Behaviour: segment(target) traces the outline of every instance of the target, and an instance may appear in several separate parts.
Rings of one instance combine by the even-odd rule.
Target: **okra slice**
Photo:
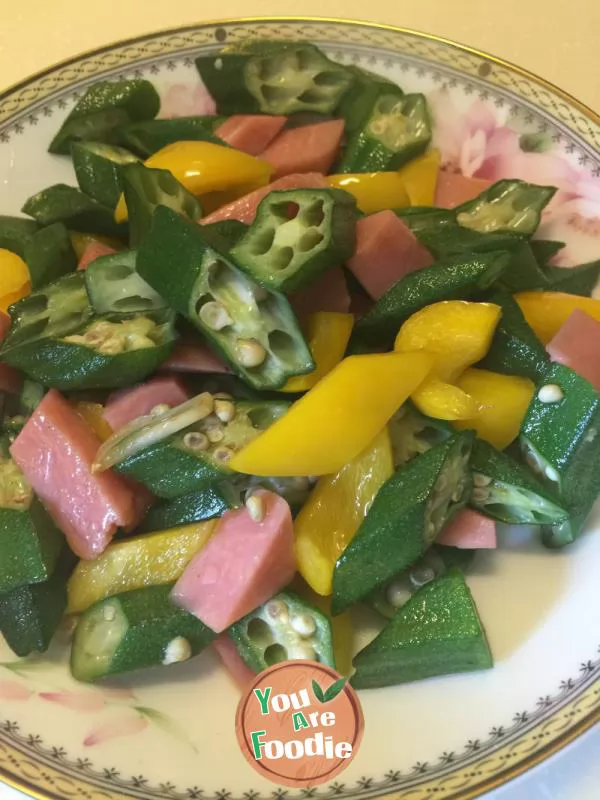
[[[355,232],[357,215],[356,202],[350,194],[340,190],[299,189],[288,191],[275,191],[268,194],[259,204],[255,220],[241,239],[231,250],[231,256],[242,269],[261,285],[271,289],[287,293],[308,284],[327,269],[345,262],[354,254],[356,240]]]
[[[22,211],[32,217],[39,223],[44,226],[59,222],[63,222],[69,229],[86,233],[93,233],[122,239],[126,234],[127,226],[115,222],[112,209],[95,201],[74,187],[63,184],[55,184],[31,196],[23,206]]]
[[[2,429],[7,436],[9,441],[13,441],[43,398],[47,390],[44,386],[27,378],[23,380],[22,387],[18,395],[7,395],[4,402],[4,413],[2,419]]]
[[[541,387],[533,399],[523,422],[519,442],[524,458],[533,471],[555,490],[574,518],[588,511],[600,492],[600,394],[591,384],[568,367],[552,363],[545,373]]]
[[[156,211],[151,229],[138,249],[137,268],[139,273],[173,308],[193,323],[206,337],[213,347],[251,387],[258,389],[278,389],[290,376],[308,373],[314,368],[314,362],[289,303],[281,294],[267,290],[253,281],[237,267],[229,257],[222,237],[213,235],[204,228],[185,219],[170,209],[160,206]]]
[[[129,455],[115,464],[113,469],[142,483],[160,498],[174,498],[221,482],[232,474],[227,461],[287,411],[289,404],[285,402],[238,402],[216,398],[206,392],[200,418],[171,434],[171,428],[180,422],[177,412],[151,418],[130,445]],[[156,439],[152,431],[159,429],[163,435]],[[142,446],[149,437],[152,442],[149,446]]]
[[[508,524],[553,525],[567,519],[568,511],[562,505],[556,493],[536,479],[531,472],[508,455],[497,450],[487,442],[477,439],[474,444],[471,457],[471,468],[473,475],[473,489],[469,503],[471,507],[494,519]]]
[[[600,276],[600,260],[599,260],[573,267],[547,267],[547,273],[551,290],[554,291],[573,294],[583,296],[591,296],[598,283]]]
[[[25,258],[25,248],[30,239],[41,228],[34,220],[6,215],[0,215],[0,248],[9,250],[17,254],[22,258]]]
[[[421,587],[454,568],[466,571],[471,564],[476,554],[476,550],[464,549],[433,544],[417,562],[364,600],[367,604],[387,619],[392,619],[396,613]]]
[[[342,65],[332,61],[316,46],[303,42],[287,42],[271,40],[248,40],[217,55],[203,56],[196,59],[196,66],[205,85],[216,102],[219,114],[262,113],[277,115],[287,115],[303,111],[314,111],[326,114],[333,112],[354,80],[353,74]]]
[[[474,199],[463,204],[455,209],[456,217],[459,225],[485,233],[508,231],[528,236],[534,233],[539,225],[541,213],[556,192],[556,187],[540,186],[519,180],[501,180],[491,186]]]
[[[89,87],[73,108],[49,146],[49,152],[57,154],[68,154],[71,142],[81,140],[90,140],[98,142],[115,142],[117,129],[131,121],[150,119],[156,116],[160,107],[160,99],[156,90],[149,81],[140,79],[124,80],[113,81],[101,81]]]
[[[394,209],[394,213],[405,223],[418,238],[429,236],[432,242],[435,240],[435,234],[439,232],[439,228],[449,226],[453,233],[456,229],[456,220],[454,212],[451,210],[427,206],[413,206],[399,209]]]
[[[461,572],[457,570],[450,570],[416,592],[370,644],[358,653],[353,662],[355,671],[350,683],[357,689],[383,687],[435,676],[491,668],[494,660],[475,603]]]
[[[236,219],[226,219],[205,226],[205,230],[207,230],[211,236],[219,236],[223,241],[223,246],[230,250],[241,241],[249,229],[249,226]]]
[[[420,558],[435,540],[444,525],[468,500],[471,490],[471,478],[468,466],[473,439],[471,431],[451,437],[427,451],[396,472],[381,488],[358,531],[338,560],[334,572],[332,610],[337,614],[377,590]]]
[[[241,506],[242,502],[240,493],[226,483],[223,483],[171,499],[157,502],[149,510],[136,532],[143,533],[169,529],[205,520],[219,517],[228,510]]]
[[[214,116],[195,116],[193,117],[180,117],[172,119],[157,119],[131,123],[119,129],[118,136],[120,142],[145,159],[172,143],[183,141],[206,141],[225,146],[229,146],[212,132],[223,122],[223,118]]]
[[[131,249],[95,259],[84,272],[86,289],[94,312],[98,316],[109,315],[113,318],[139,313],[165,310],[167,305],[160,295],[145,281],[141,278],[136,269],[136,251]]]
[[[547,268],[553,257],[565,247],[565,243],[560,241],[536,239],[531,241],[531,248],[539,264],[543,268]]]
[[[487,354],[478,366],[497,372],[529,378],[536,383],[541,379],[548,367],[550,360],[546,349],[526,320],[518,304],[510,293],[503,290],[497,290],[484,296],[486,301],[501,306],[502,313]]]
[[[56,222],[34,233],[24,246],[24,258],[28,266],[33,290],[45,285],[75,270],[77,266],[77,259],[68,230],[62,222]]]
[[[67,581],[76,560],[69,548],[64,544],[52,575],[42,583],[24,585],[0,595],[0,632],[11,650],[19,657],[25,657],[35,652],[46,652],[67,608]]]
[[[93,682],[109,676],[140,669],[183,662],[198,654],[213,641],[215,634],[194,616],[173,604],[169,598],[173,583],[161,586],[154,586],[120,594],[99,602],[84,612],[77,625],[73,638],[70,667],[73,677],[84,682]]]
[[[52,573],[64,543],[64,537],[54,524],[45,509],[35,496],[24,475],[15,462],[10,457],[4,442],[0,459],[0,593],[6,593],[22,585],[39,583],[47,580]]]
[[[384,91],[390,91],[399,97],[403,96],[403,91],[391,81],[383,76],[368,71],[354,65],[350,65],[345,68],[352,73],[354,80],[350,88],[344,95],[336,111],[336,116],[344,119],[346,136],[349,137],[362,128],[366,123],[380,94]]]
[[[382,88],[372,106],[371,112],[363,124],[350,138],[337,168],[340,173],[370,172],[394,170],[425,151],[431,141],[432,129],[425,97],[421,94],[412,94],[404,95],[398,87],[387,86]]]
[[[357,320],[350,342],[350,353],[357,346],[371,346],[384,349],[390,349],[401,325],[408,317],[428,304],[444,300],[463,299],[486,289],[498,279],[508,264],[510,256],[502,251],[476,254],[465,254],[438,261],[432,265],[408,274],[389,289],[366,314]]]
[[[167,170],[149,168],[141,164],[133,164],[122,168],[122,179],[129,220],[129,241],[131,247],[136,247],[150,229],[154,212],[158,206],[166,206],[196,222],[201,218],[202,214],[200,205],[196,198]]]
[[[421,414],[411,402],[407,401],[390,420],[388,427],[392,448],[394,467],[398,468],[406,464],[415,457],[427,451],[452,435],[455,431],[450,424],[442,420],[433,419]]]
[[[285,591],[278,594],[229,628],[228,634],[235,643],[240,655],[249,668],[257,673],[261,672],[276,663],[290,660],[305,659],[317,661],[335,669],[332,631],[330,619],[317,608],[290,591]]]
[[[595,501],[589,501],[584,507],[574,511],[570,511],[568,518],[560,522],[550,525],[543,525],[541,528],[541,540],[543,545],[551,549],[560,548],[575,541],[583,531],[593,507]]]
[[[74,142],[71,146],[71,153],[76,177],[81,191],[99,203],[114,210],[118,202],[122,189],[121,169],[124,165],[139,162],[138,157],[125,148],[98,142]]]

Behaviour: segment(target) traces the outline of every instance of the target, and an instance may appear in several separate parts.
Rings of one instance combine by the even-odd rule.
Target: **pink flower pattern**
[[[148,718],[138,711],[134,709],[127,709],[114,715],[108,720],[101,723],[92,729],[85,738],[83,742],[84,746],[89,747],[96,746],[114,739],[133,735],[142,731],[148,726],[149,722]]]
[[[205,115],[212,116],[216,114],[216,106],[214,101],[203,84],[192,86],[185,84],[170,84],[162,93],[159,117],[165,119],[199,115]]]

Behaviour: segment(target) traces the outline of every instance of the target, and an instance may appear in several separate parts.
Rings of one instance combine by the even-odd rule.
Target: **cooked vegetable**
[[[272,192],[260,203],[255,220],[244,235],[233,247],[230,254],[233,261],[262,286],[287,293],[310,282],[330,267],[337,266],[351,257],[355,246],[356,208],[353,198],[343,191],[300,189]]]
[[[468,464],[472,443],[472,435],[464,433],[452,437],[434,447],[395,473],[381,488],[360,528],[337,562],[333,579],[333,612],[338,613],[382,586],[421,557],[434,541],[445,524],[468,500],[471,490],[471,481]]]
[[[235,471],[258,475],[324,475],[336,472],[364,450],[402,404],[427,375],[431,367],[431,360],[426,354],[377,354],[346,358],[290,408],[285,415],[231,459],[230,465]],[[323,412],[334,409],[333,414]]]
[[[123,238],[126,234],[126,227],[115,222],[112,209],[97,202],[73,187],[63,184],[54,184],[29,198],[22,207],[22,211],[32,217],[39,223],[45,226],[58,222],[62,222],[70,229],[87,233],[94,233],[112,237]]]
[[[113,81],[101,81],[90,86],[78,101],[53,139],[49,147],[51,153],[68,154],[71,141],[90,140],[98,142],[115,142],[118,137],[118,128],[132,121],[150,119],[157,115],[160,105],[160,99],[155,89],[149,81],[139,79]]]
[[[408,400],[389,421],[388,428],[392,448],[394,468],[397,468],[407,463],[416,456],[430,449],[453,434],[453,429],[449,424],[443,421],[423,415]]]
[[[223,515],[226,511],[241,505],[240,493],[227,482],[167,500],[159,501],[153,505],[145,516],[141,524],[136,530],[140,533],[146,533],[208,520],[213,520]]]
[[[146,158],[161,150],[169,145],[184,141],[205,141],[221,145],[225,144],[215,133],[215,129],[222,121],[223,117],[207,116],[195,116],[191,117],[179,117],[171,119],[154,119],[130,123],[118,129],[118,141],[132,150],[140,156]]]
[[[331,188],[343,190],[354,196],[359,210],[367,215],[390,209],[408,206],[410,202],[406,187],[399,171],[390,171],[386,172],[378,171],[379,172],[328,175],[326,179]]]
[[[24,259],[25,257],[25,248],[32,236],[41,228],[35,221],[21,217],[17,217],[6,215],[0,215],[0,248],[9,250]]]
[[[156,312],[166,310],[166,303],[156,291],[140,277],[136,269],[136,259],[137,255],[135,251],[125,251],[98,258],[85,270],[85,287],[95,315],[109,315],[113,318],[123,318],[135,313]]]
[[[475,398],[458,386],[440,380],[434,377],[430,377],[411,394],[411,398],[417,409],[423,414],[434,419],[452,421],[465,420],[472,421],[480,414],[481,405]],[[466,428],[474,427],[467,423]]]
[[[519,305],[527,322],[545,345],[552,339],[574,311],[578,309],[584,312],[596,320],[600,322],[600,300],[588,297],[584,297],[556,291],[550,292],[523,292],[515,295],[515,299]]]
[[[436,187],[439,181],[440,151],[431,149],[422,155],[412,159],[399,170],[399,175],[405,187],[411,206],[428,206],[437,205],[435,201]],[[391,204],[387,208],[399,208],[401,205]]]
[[[334,110],[353,81],[353,74],[343,66],[330,60],[314,45],[301,42],[285,42],[258,40],[247,40],[235,46],[228,48],[217,56],[202,56],[196,59],[196,66],[204,83],[217,104],[218,112],[222,114],[249,113],[265,113],[279,115],[287,115],[302,111],[315,111],[326,114]]]
[[[138,418],[147,414],[161,412],[179,405],[190,399],[190,393],[178,377],[167,375],[158,375],[139,385],[113,393],[106,399],[106,406],[103,410],[103,417],[113,431],[117,431]]]
[[[23,259],[11,251],[0,248],[0,310],[6,312],[12,304],[16,303],[30,293],[31,289],[31,281],[29,271],[27,265]]]
[[[109,208],[116,208],[123,187],[122,182],[122,169],[124,165],[138,162],[139,158],[124,148],[97,142],[74,142],[71,147],[71,153],[76,176],[81,191],[99,203]]]
[[[33,290],[49,283],[76,269],[77,265],[77,260],[68,231],[61,222],[57,222],[34,233],[26,244],[24,250],[24,258],[27,264]]]
[[[489,646],[471,594],[460,571],[451,570],[421,588],[397,613],[373,642],[357,654],[354,660],[355,673],[350,681],[355,688],[376,688],[446,674],[491,668],[493,661]]]
[[[156,212],[151,230],[139,249],[137,263],[138,273],[167,300],[173,309],[185,316],[202,331],[215,349],[250,386],[259,389],[279,388],[291,375],[304,374],[314,369],[314,363],[287,301],[279,294],[264,289],[239,270],[226,253],[227,248],[220,237],[208,237],[207,229],[185,220],[170,209],[159,207]]]
[[[519,180],[501,180],[486,189],[477,197],[455,208],[457,222],[462,226],[484,233],[507,231],[528,236],[534,233],[539,224],[542,211],[552,198],[556,191],[554,187],[539,186]]]
[[[71,655],[71,673],[78,681],[93,682],[106,677],[138,669],[180,663],[199,653],[213,641],[215,635],[194,616],[173,604],[169,597],[171,585],[148,587],[110,597],[91,607],[79,620],[74,634]]]
[[[547,275],[553,291],[577,295],[590,296],[593,292],[597,285],[600,277],[600,260],[568,268],[551,266],[547,268]]]

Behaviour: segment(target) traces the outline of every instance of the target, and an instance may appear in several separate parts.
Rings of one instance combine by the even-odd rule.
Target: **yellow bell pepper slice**
[[[456,420],[470,420],[479,414],[480,408],[478,401],[457,386],[433,378],[427,380],[415,391],[411,395],[411,399],[420,412],[433,418],[451,421]]]
[[[89,245],[95,243],[101,243],[118,251],[122,250],[124,246],[122,241],[107,236],[69,231],[70,239],[78,261],[80,260]]]
[[[289,392],[304,392],[309,390],[341,361],[346,351],[354,322],[354,316],[348,313],[328,312],[316,312],[308,316],[305,326],[306,336],[316,367],[311,373],[289,379],[280,391]]]
[[[551,340],[574,310],[578,309],[583,311],[596,320],[600,322],[600,300],[588,297],[558,292],[521,292],[514,296],[520,307],[528,323],[542,342],[546,344]]]
[[[9,306],[26,296],[31,292],[31,284],[29,270],[26,263],[21,257],[9,250],[4,249],[0,249],[0,310],[6,312]]]
[[[188,191],[197,196],[212,192],[240,189],[239,197],[245,193],[249,183],[257,187],[267,185],[274,168],[266,162],[230,147],[202,141],[182,141],[170,144],[155,153],[144,162],[146,167],[168,170]],[[115,212],[115,221],[120,222],[127,220],[127,208],[122,194]]]
[[[343,189],[355,197],[358,207],[364,214],[370,214],[389,209],[406,207],[410,205],[410,200],[402,179],[398,171],[384,172],[329,175],[326,179],[331,188]]]
[[[331,595],[335,564],[358,530],[380,488],[393,473],[393,460],[391,443],[388,429],[384,428],[366,449],[337,473],[320,478],[316,486],[295,520],[295,552],[299,572],[314,591],[321,595]]]
[[[479,414],[472,420],[465,422],[455,422],[454,426],[459,430],[474,429],[480,437],[502,451],[518,436],[521,425],[533,396],[535,389],[534,383],[526,378],[501,374],[481,369],[470,368],[463,373],[457,381],[457,385],[477,401],[481,407]]]
[[[497,325],[501,315],[501,307],[495,304],[470,302],[457,300],[433,303],[415,313],[402,325],[396,338],[394,348],[396,352],[426,351],[435,358],[434,374],[441,380],[453,382],[463,370],[481,360],[488,352]]]
[[[433,149],[410,161],[398,171],[409,199],[411,206],[430,206],[434,204],[440,164],[440,154],[438,150]]]
[[[104,410],[104,406],[99,403],[85,401],[73,402],[73,407],[95,433],[102,442],[109,438],[113,432],[110,426],[103,417]]]
[[[94,561],[80,561],[68,581],[68,604],[67,613],[81,613],[93,603],[118,593],[153,585],[160,585],[176,581],[192,558],[207,542],[214,532],[216,520],[209,520],[176,528],[135,537],[112,544]]]
[[[293,405],[289,411],[232,458],[229,463],[234,471],[263,476],[277,475],[284,476],[322,475],[336,472],[360,453],[382,429],[395,412],[428,374],[432,365],[432,358],[424,353],[382,354],[351,356],[343,360],[314,387]]]

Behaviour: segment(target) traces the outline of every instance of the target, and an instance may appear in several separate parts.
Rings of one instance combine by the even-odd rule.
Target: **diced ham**
[[[240,655],[234,642],[226,633],[221,633],[213,643],[213,647],[222,662],[239,688],[242,689],[255,677],[255,673],[249,668]]]
[[[253,521],[246,507],[226,512],[221,519],[215,532],[204,548],[193,558],[176,584],[171,595],[174,602],[195,615],[216,633],[220,633],[278,592],[291,580],[295,572],[293,524],[290,509],[285,500],[272,492],[262,491],[256,493],[265,503],[265,515],[262,522]]]
[[[62,395],[55,390],[50,390],[35,410],[10,448],[11,455],[57,524],[63,531],[72,550],[82,559],[94,559],[104,550],[119,526],[128,527],[134,524],[139,510],[134,492],[121,477],[109,471],[94,473],[90,470],[101,441]]]
[[[190,398],[190,395],[180,380],[174,376],[157,376],[137,386],[112,393],[109,397],[102,416],[109,425],[113,431],[117,431],[129,422],[141,416],[148,414],[157,405],[166,405],[173,407],[181,404]]]
[[[437,183],[434,205],[443,208],[452,209],[476,197],[491,185],[492,181],[486,179],[470,177],[457,173],[440,170]]]
[[[21,391],[23,384],[23,377],[20,371],[8,364],[0,363],[0,392],[16,395]]]
[[[309,285],[292,293],[288,298],[297,316],[301,319],[317,311],[324,311],[345,313],[349,312],[351,300],[345,276],[341,267],[333,267]]]
[[[471,509],[467,508],[460,511],[448,525],[446,525],[436,540],[438,544],[456,547],[462,549],[493,549],[497,548],[496,525],[495,521]]]
[[[174,372],[209,373],[230,373],[229,367],[224,363],[205,345],[199,342],[185,341],[178,342],[167,360],[161,364],[161,369]]]
[[[546,347],[552,361],[568,366],[592,384],[600,392],[600,323],[580,309],[575,309],[551,340]]]
[[[324,174],[328,173],[337,155],[344,130],[344,121],[340,119],[283,130],[275,139],[260,155],[261,160],[267,161],[274,169],[274,178],[279,178],[296,173],[320,172]]]
[[[11,325],[11,319],[9,315],[4,312],[0,310],[0,343],[3,341],[9,330]]]
[[[358,220],[356,227],[356,248],[354,256],[348,261],[347,265],[371,297],[377,300],[394,284],[409,273],[430,265],[433,261],[431,254],[417,239],[405,223],[392,210],[385,210]]]
[[[94,241],[87,245],[79,261],[77,268],[79,270],[86,270],[90,263],[91,263],[100,257],[113,254],[117,252],[115,249],[99,241]]]
[[[215,135],[231,146],[253,156],[259,156],[280,132],[287,120],[286,116],[252,115],[233,115],[216,128]]]
[[[271,191],[282,190],[289,190],[303,188],[330,188],[322,173],[307,173],[303,174],[288,175],[254,191],[218,209],[201,220],[201,224],[211,224],[226,219],[236,219],[247,224],[253,223],[256,214],[257,208],[260,203]]]

